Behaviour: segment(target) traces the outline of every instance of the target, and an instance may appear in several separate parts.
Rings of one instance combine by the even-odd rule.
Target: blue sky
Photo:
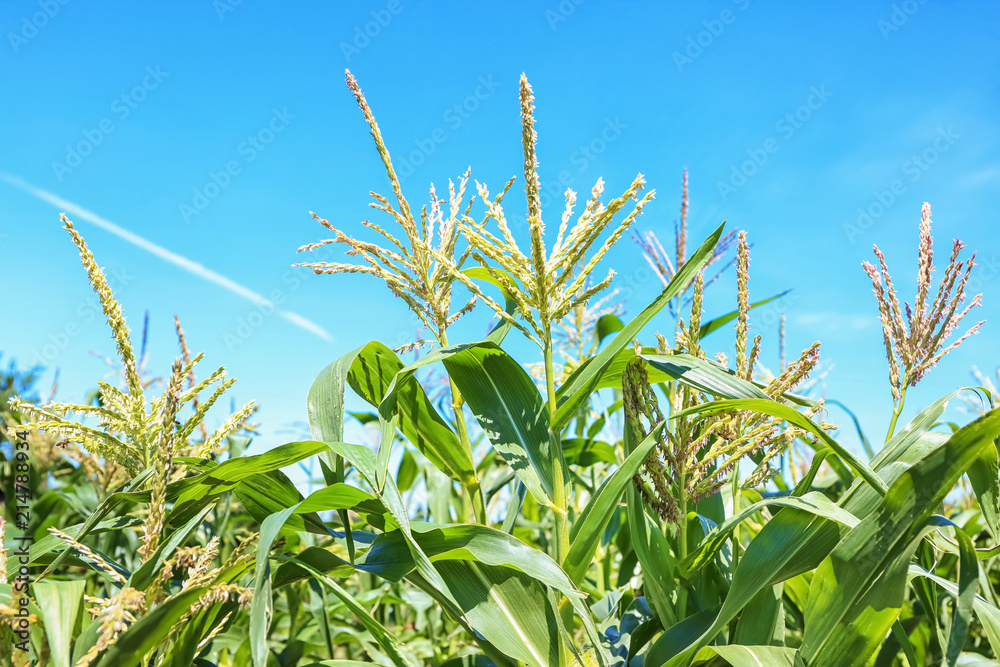
[[[467,169],[495,190],[521,170],[517,82],[524,71],[535,89],[542,185],[586,193],[600,175],[619,193],[641,171],[658,195],[635,226],[669,239],[679,211],[681,173],[690,170],[689,236],[694,245],[721,223],[748,231],[752,244],[751,295],[755,300],[792,287],[794,292],[751,323],[764,337],[763,361],[776,366],[778,314],[787,313],[790,354],[820,339],[827,365],[826,394],[855,408],[873,440],[884,434],[891,408],[884,352],[870,282],[859,265],[880,244],[904,296],[915,292],[917,228],[922,201],[933,205],[940,277],[951,238],[961,237],[978,255],[984,329],[935,369],[913,393],[904,416],[970,380],[969,367],[996,368],[1000,317],[1000,92],[1000,2],[798,2],[436,2],[270,3],[232,0],[125,3],[37,0],[0,3],[0,89],[4,90],[0,128],[0,245],[8,316],[0,351],[25,366],[34,361],[61,372],[59,399],[78,400],[107,370],[89,351],[113,353],[109,332],[94,312],[88,282],[57,214],[66,210],[110,274],[134,332],[150,310],[150,368],[164,374],[176,349],[171,318],[178,313],[193,348],[206,352],[202,373],[223,364],[239,381],[231,392],[237,402],[259,400],[266,448],[287,440],[289,426],[305,419],[305,394],[318,371],[339,356],[376,337],[392,345],[412,339],[417,328],[406,307],[368,276],[317,276],[292,267],[298,246],[327,237],[308,212],[315,211],[348,232],[364,237],[369,190],[390,191],[359,109],[344,85],[345,66],[356,75],[378,119],[412,204],[425,202],[430,181],[441,186]],[[637,313],[660,290],[633,242],[622,240],[604,262],[619,271],[629,313]],[[711,290],[706,317],[732,310],[735,300],[732,276]],[[479,309],[458,330],[469,339],[481,337],[489,316]],[[728,329],[708,340],[712,351],[732,348]],[[522,361],[534,361],[532,348],[515,343],[511,349]],[[520,178],[507,202],[523,210]],[[278,303],[277,311],[254,303],[260,296]],[[547,203],[551,225],[561,205]]]

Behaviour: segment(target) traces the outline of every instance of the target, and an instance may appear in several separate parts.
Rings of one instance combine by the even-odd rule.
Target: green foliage
[[[11,629],[0,627],[3,665],[301,667],[372,664],[501,667],[751,665],[993,665],[999,648],[1000,410],[985,410],[968,424],[939,428],[952,391],[896,430],[904,390],[900,384],[885,445],[861,457],[836,438],[822,399],[810,396],[806,380],[819,364],[818,342],[772,374],[760,363],[761,335],[749,340],[750,313],[779,297],[750,303],[746,233],[715,231],[688,257],[685,247],[686,189],[673,261],[654,237],[642,237],[663,279],[664,290],[632,319],[588,301],[611,281],[590,282],[599,258],[637,218],[647,195],[602,243],[597,239],[643,181],[605,207],[598,184],[577,223],[569,224],[576,196],[571,193],[553,247],[546,248],[540,209],[530,86],[522,79],[521,100],[531,253],[519,252],[497,198],[477,188],[487,212],[476,222],[464,197],[468,174],[449,192],[450,214],[436,202],[418,218],[405,200],[370,109],[353,78],[349,79],[390,177],[396,204],[376,195],[376,206],[402,227],[407,246],[374,224],[393,251],[335,232],[364,264],[309,263],[320,273],[362,272],[383,279],[434,332],[435,347],[411,364],[377,340],[333,360],[318,360],[306,407],[313,440],[285,444],[263,453],[252,449],[249,405],[209,432],[207,411],[229,385],[220,369],[197,384],[185,342],[162,396],[152,396],[141,377],[122,312],[81,236],[66,222],[103,306],[123,365],[124,390],[102,383],[100,405],[40,405],[37,396],[14,396],[16,433],[30,433],[36,515],[24,531],[32,536],[29,653],[11,652]],[[704,271],[736,242],[737,308],[702,322]],[[468,288],[500,321],[484,340],[448,341],[448,327],[474,306],[451,311],[452,289]],[[323,471],[304,494],[282,469],[316,460]],[[542,349],[538,360],[517,360],[506,345],[509,333],[533,339]],[[733,323],[737,366],[705,349]],[[21,565],[9,552],[16,531],[7,523],[3,571],[10,582]],[[0,614],[10,621],[18,604],[9,584],[1,584]],[[351,442],[350,418],[376,434],[371,443]],[[925,209],[920,248],[929,248],[929,209]],[[62,415],[74,411],[95,423],[70,422]],[[907,384],[928,368],[910,364]],[[221,385],[201,404],[197,392]],[[504,305],[486,295],[499,287]],[[347,411],[364,402],[371,412]]]

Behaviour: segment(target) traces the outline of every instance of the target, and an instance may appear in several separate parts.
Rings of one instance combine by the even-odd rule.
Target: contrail
[[[196,276],[220,286],[258,305],[273,309],[282,317],[295,325],[308,331],[329,342],[333,342],[333,337],[319,325],[296,313],[278,309],[273,302],[260,294],[196,262],[169,250],[129,231],[102,217],[82,207],[43,189],[39,188],[12,174],[0,172],[0,179],[25,192],[79,218],[86,220],[138,247],[143,249],[167,261]]]

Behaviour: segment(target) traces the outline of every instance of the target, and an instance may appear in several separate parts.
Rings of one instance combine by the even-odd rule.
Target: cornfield
[[[918,292],[910,305],[896,292],[884,253],[865,263],[882,327],[893,412],[883,441],[860,434],[866,452],[842,445],[822,392],[819,342],[785,360],[783,330],[754,332],[753,309],[780,297],[750,298],[750,244],[745,233],[720,226],[696,247],[688,242],[686,173],[678,225],[667,249],[653,231],[639,231],[643,209],[655,196],[639,173],[623,193],[606,196],[600,179],[583,202],[567,189],[563,209],[543,222],[531,86],[519,81],[526,224],[508,212],[515,178],[492,190],[466,172],[418,209],[406,199],[378,125],[356,79],[346,73],[392,188],[390,195],[371,194],[382,221],[346,231],[313,213],[329,238],[304,243],[301,271],[371,274],[417,316],[428,336],[396,349],[374,340],[318,369],[306,406],[312,438],[258,453],[253,447],[252,401],[210,431],[204,417],[234,383],[223,368],[203,373],[177,320],[179,354],[161,383],[149,380],[106,276],[71,220],[62,218],[105,315],[120,364],[121,384],[100,382],[89,404],[33,401],[14,395],[3,413],[5,497],[0,595],[3,664],[65,667],[419,665],[499,667],[750,665],[995,665],[1000,642],[1000,478],[998,393],[990,380],[943,395],[906,424],[899,423],[908,391],[982,323],[961,324],[982,298],[965,294],[975,262],[955,240],[939,283],[934,285],[930,205],[921,210],[918,232]],[[657,298],[629,319],[616,299],[614,271],[599,266],[611,247],[632,237],[664,286]],[[730,313],[704,313],[704,294],[726,270],[735,272],[737,291]],[[493,320],[483,340],[456,341],[452,325],[462,317]],[[964,425],[941,421],[949,402],[966,399],[978,414]],[[347,262],[308,261],[309,252],[328,244],[346,246]],[[282,468],[316,462],[322,477],[297,486]],[[772,372],[762,361],[762,336],[777,337],[783,354]],[[538,346],[535,358],[515,359],[504,346],[517,337]],[[372,442],[346,442],[352,419],[373,435]],[[16,499],[33,497],[30,520],[18,515]],[[371,406],[367,412],[348,411],[349,393]]]

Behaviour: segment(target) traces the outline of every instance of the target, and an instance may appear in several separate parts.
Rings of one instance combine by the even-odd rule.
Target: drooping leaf
[[[505,460],[539,504],[548,504],[554,493],[553,459],[548,428],[548,415],[538,389],[523,367],[492,342],[478,342],[435,349],[400,372],[396,382],[405,382],[418,368],[431,363],[442,362],[495,449]],[[395,388],[386,395],[383,409],[387,410],[401,399],[396,395]]]
[[[631,345],[642,328],[672,299],[682,293],[710,258],[723,230],[724,223],[712,233],[681,267],[658,297],[620,331],[603,350],[579,367],[557,390],[558,409],[551,423],[551,429],[555,432],[561,431],[592,393],[608,366],[620,351]]]

